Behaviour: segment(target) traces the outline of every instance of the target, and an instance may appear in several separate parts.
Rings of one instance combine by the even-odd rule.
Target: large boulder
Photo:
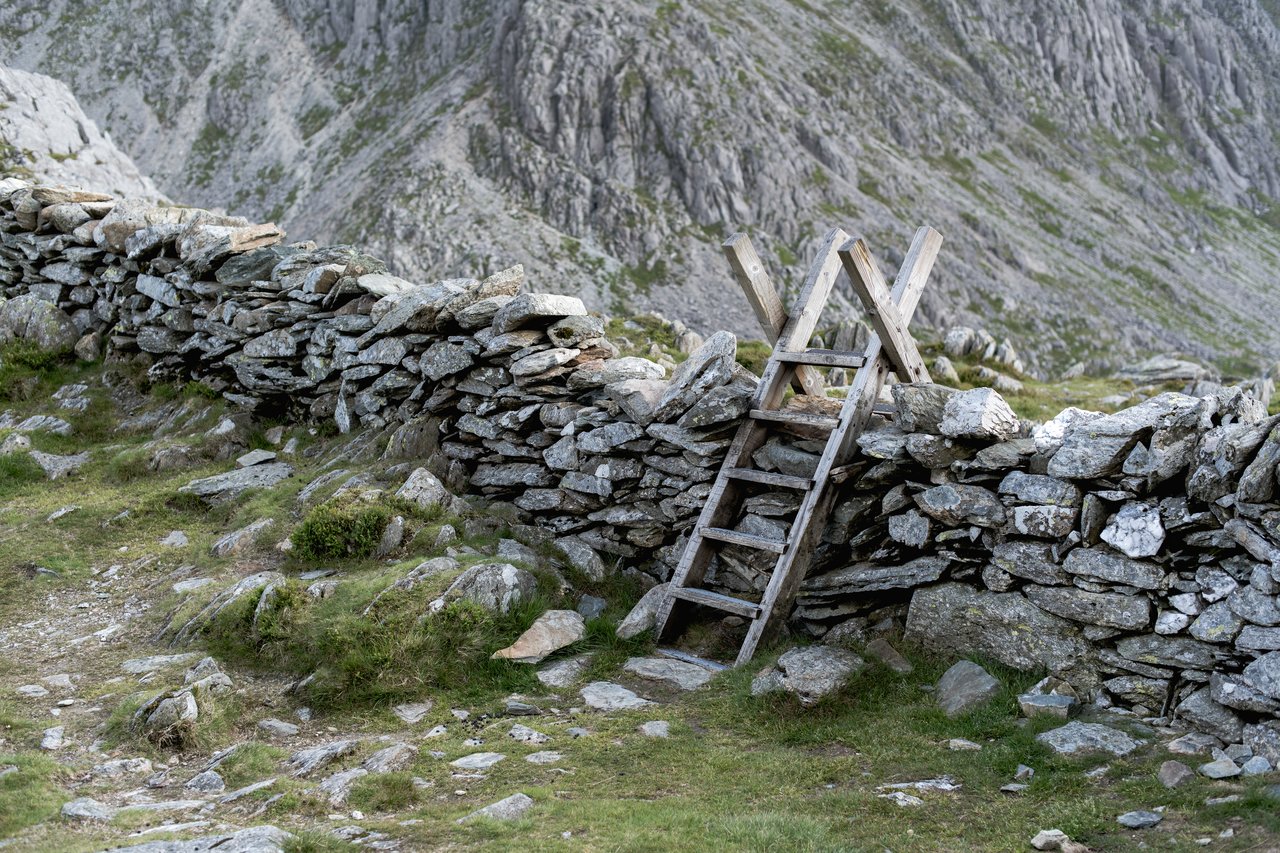
[[[438,609],[450,600],[465,599],[475,602],[486,609],[506,613],[518,602],[532,596],[536,589],[537,580],[531,573],[508,563],[484,563],[466,570],[448,587],[441,598],[432,603],[433,609]]]
[[[986,655],[1014,668],[1028,670],[1042,668],[1055,673],[1064,673],[1079,665],[1082,672],[1091,656],[1089,644],[1073,624],[1038,608],[1019,593],[993,593],[957,583],[948,583],[917,590],[910,604],[906,626],[906,638],[926,647],[949,653]]]
[[[865,667],[864,660],[852,652],[836,646],[810,646],[790,649],[779,658],[776,665],[763,671],[753,680],[751,690],[753,696],[783,690],[795,694],[803,705],[812,706],[828,695],[840,689],[851,678]]]
[[[79,332],[70,317],[55,305],[29,293],[12,298],[0,306],[0,344],[6,344],[16,340],[29,342],[41,349],[59,353],[72,350],[79,339]]]

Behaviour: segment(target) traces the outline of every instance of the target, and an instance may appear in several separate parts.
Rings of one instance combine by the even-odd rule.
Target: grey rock
[[[1213,735],[1228,743],[1239,742],[1243,736],[1242,722],[1231,710],[1213,700],[1210,688],[1205,687],[1198,690],[1179,703],[1175,709],[1175,714],[1193,724],[1197,730]]]
[[[519,295],[500,309],[493,318],[492,327],[496,333],[502,334],[533,326],[548,326],[561,318],[586,315],[587,311],[581,300],[575,297],[546,294],[525,293]]]
[[[291,476],[294,470],[288,463],[275,462],[194,480],[179,488],[180,492],[193,494],[210,503],[220,503],[234,499],[251,489],[265,489],[273,487]]]
[[[1211,779],[1222,779],[1231,778],[1240,775],[1241,771],[1235,762],[1228,758],[1222,758],[1202,765],[1197,769],[1200,774]]]
[[[1009,666],[1026,670],[1041,668],[1054,672],[1064,672],[1092,656],[1090,646],[1070,622],[1042,611],[1018,593],[989,593],[958,583],[946,583],[916,591],[911,601],[906,624],[907,640],[944,653],[980,654],[989,656]]]
[[[589,665],[590,657],[585,654],[573,657],[555,661],[540,668],[536,674],[539,682],[548,687],[555,688],[568,688],[578,681]]]
[[[1030,693],[1019,695],[1018,700],[1019,707],[1024,716],[1031,717],[1043,715],[1066,719],[1070,716],[1077,703],[1073,697],[1054,694],[1037,694]]]
[[[319,783],[318,789],[327,799],[330,807],[339,807],[345,803],[355,782],[369,774],[368,770],[360,767],[338,771],[330,775]]]
[[[1158,780],[1167,788],[1176,788],[1194,780],[1195,774],[1186,764],[1175,760],[1169,760],[1162,763],[1157,774]]]
[[[1127,630],[1142,630],[1151,624],[1151,604],[1145,597],[1106,593],[1094,593],[1071,587],[1045,587],[1030,585],[1024,589],[1024,594],[1036,605],[1049,612],[1075,621]]]
[[[214,849],[221,853],[283,853],[296,836],[272,825],[262,825],[233,831],[186,840],[174,841],[154,841],[132,846],[114,848],[121,853],[203,853]]]
[[[29,342],[40,349],[56,353],[69,352],[79,340],[80,334],[69,316],[55,305],[29,294],[17,295],[0,305],[0,344],[6,344],[16,340]]]
[[[467,823],[478,819],[506,821],[519,819],[535,805],[534,800],[523,793],[517,793],[469,814],[456,822],[461,823]]]
[[[948,717],[955,717],[983,706],[998,694],[1001,688],[1000,683],[979,665],[970,661],[959,661],[946,671],[936,686],[935,699]]]
[[[1067,479],[1084,479],[1104,477],[1117,472],[1143,433],[1153,429],[1194,424],[1200,400],[1185,395],[1165,393],[1116,414],[1089,419],[1081,419],[1065,431],[1061,445],[1050,460],[1047,474]]]
[[[1071,755],[1104,752],[1120,757],[1127,755],[1140,747],[1142,742],[1117,729],[1100,724],[1072,721],[1061,727],[1039,734],[1036,739],[1060,754]]]
[[[825,697],[841,689],[852,677],[866,667],[863,659],[848,650],[832,646],[809,646],[790,649],[778,659],[776,666],[758,675],[752,682],[752,696],[779,690],[794,693],[804,707],[815,705]]]
[[[448,587],[442,597],[442,602],[458,598],[468,599],[490,610],[506,613],[517,603],[532,596],[537,586],[536,578],[526,570],[518,568],[508,563],[483,563],[466,570]]]
[[[941,434],[940,426],[944,418],[944,411],[949,399],[959,393],[955,389],[931,383],[914,383],[910,384],[896,384],[892,388],[898,424],[905,433]]]
[[[61,809],[62,817],[70,820],[83,821],[110,822],[114,817],[118,810],[88,797],[82,797],[64,804]]]
[[[698,665],[670,658],[660,657],[631,657],[623,666],[623,670],[643,678],[659,681],[683,690],[695,690],[705,685],[714,677],[715,673]]]
[[[358,741],[350,739],[342,739],[295,752],[287,761],[288,766],[293,769],[292,775],[296,777],[306,776],[318,769],[326,766],[336,760],[355,751],[358,746]]]
[[[1064,570],[1071,574],[1144,589],[1159,589],[1164,582],[1165,572],[1155,563],[1138,561],[1104,549],[1096,548],[1077,548],[1070,552],[1063,564]]]
[[[1020,423],[1015,413],[995,390],[988,388],[977,388],[952,395],[946,400],[943,419],[939,425],[940,434],[953,438],[1002,441],[1016,437],[1020,430]]]
[[[260,721],[257,725],[257,729],[264,734],[270,737],[277,738],[283,738],[292,737],[298,734],[301,729],[296,725],[272,718]]]
[[[214,770],[206,770],[193,777],[185,784],[185,788],[204,793],[219,793],[225,790],[225,783],[221,775]]]
[[[1280,699],[1280,651],[1267,653],[1248,664],[1243,671],[1244,680],[1251,686],[1266,696],[1275,699]]]
[[[1130,829],[1142,829],[1157,826],[1163,819],[1163,815],[1157,812],[1142,810],[1136,810],[1119,815],[1116,820],[1120,825]]]
[[[1211,670],[1220,653],[1212,646],[1189,638],[1152,636],[1125,637],[1116,644],[1116,651],[1126,659],[1150,665],[1203,670]]]
[[[948,526],[958,526],[962,524],[972,524],[984,527],[999,527],[1005,523],[1005,509],[993,492],[979,486],[946,484],[926,490],[915,496],[916,503],[924,513]]]
[[[1230,610],[1226,602],[1220,601],[1207,606],[1190,626],[1189,633],[1198,640],[1211,643],[1231,643],[1243,627],[1243,620]]]
[[[72,455],[58,455],[32,450],[29,455],[31,459],[37,463],[49,480],[53,481],[76,474],[91,459],[88,451]]]
[[[619,625],[615,634],[622,639],[631,639],[652,628],[654,624],[658,610],[666,596],[668,584],[657,584],[646,592]]]
[[[611,682],[598,681],[589,683],[582,688],[580,693],[585,703],[591,708],[604,711],[627,710],[650,706],[654,703],[639,696],[632,691]]]

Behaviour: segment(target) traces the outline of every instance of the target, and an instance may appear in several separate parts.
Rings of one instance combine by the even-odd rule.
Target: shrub
[[[322,504],[311,511],[291,537],[295,552],[302,559],[364,558],[372,555],[392,514],[386,506],[353,500],[336,499]]]

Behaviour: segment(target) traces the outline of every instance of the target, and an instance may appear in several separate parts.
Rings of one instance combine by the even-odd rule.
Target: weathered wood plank
[[[741,546],[777,554],[781,554],[786,548],[786,541],[771,539],[727,528],[709,527],[701,531],[703,537],[729,544]]]
[[[809,478],[795,476],[749,468],[730,468],[725,470],[728,477],[739,480],[756,483],[800,490],[805,490],[812,487],[813,481]]]
[[[760,612],[759,604],[725,595],[708,590],[696,588],[680,588],[673,590],[673,595],[679,599],[693,603],[711,607],[750,619],[756,619]]]
[[[838,251],[855,291],[863,305],[889,359],[904,382],[924,382],[929,380],[928,372],[905,322],[894,303],[883,275],[862,238],[847,241]]]
[[[743,292],[757,317],[767,341],[771,344],[775,344],[788,318],[777,290],[768,275],[752,243],[746,234],[739,232],[730,236],[722,245],[722,249]],[[819,372],[807,367],[797,367],[794,384],[798,392],[813,395],[825,395],[825,380]]]
[[[808,349],[801,352],[779,352],[774,355],[779,361],[808,365],[814,365],[832,367],[859,368],[865,363],[865,359],[860,355],[844,351],[816,349]]]

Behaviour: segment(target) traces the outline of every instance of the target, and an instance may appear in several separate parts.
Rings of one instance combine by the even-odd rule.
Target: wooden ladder
[[[830,231],[807,275],[790,316],[782,324],[746,418],[733,440],[657,613],[654,632],[661,642],[681,633],[698,605],[743,617],[750,625],[734,665],[750,661],[760,643],[784,624],[830,513],[842,471],[854,454],[857,439],[867,427],[886,379],[892,370],[906,382],[928,381],[930,377],[907,329],[941,245],[942,235],[927,226],[918,229],[891,291],[862,239],[852,239],[839,227]],[[866,310],[874,330],[863,354],[807,348],[842,266]],[[717,548],[733,544],[778,556],[761,601],[752,601],[703,589],[706,570]],[[752,456],[775,430],[788,424],[829,432],[826,445],[812,477],[793,476],[750,468]],[[731,529],[748,483],[800,492],[801,502],[785,541]],[[790,383],[810,394],[823,393],[818,367],[843,367],[857,370],[838,417],[780,408]],[[746,236],[736,233],[723,247],[744,288],[750,280],[757,293],[775,294]],[[697,659],[680,650],[662,649],[664,654],[721,669],[723,665]]]

